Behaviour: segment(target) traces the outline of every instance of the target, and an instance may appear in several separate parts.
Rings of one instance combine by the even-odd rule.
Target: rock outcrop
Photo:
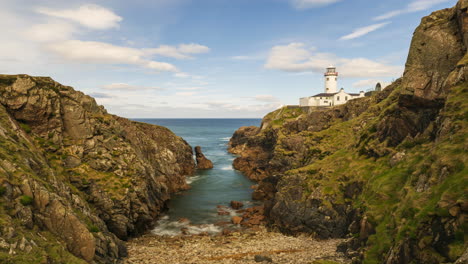
[[[359,263],[434,263],[455,262],[465,252],[467,245],[464,239],[466,233],[467,201],[466,194],[468,162],[466,136],[468,132],[468,74],[466,53],[468,46],[468,0],[458,1],[455,7],[438,11],[424,18],[414,34],[404,76],[383,90],[369,97],[352,100],[346,104],[327,109],[319,109],[306,113],[302,109],[285,107],[269,114],[263,119],[261,127],[244,127],[235,132],[230,142],[230,151],[240,156],[234,161],[234,167],[260,183],[253,193],[255,199],[264,199],[265,214],[270,225],[288,233],[312,233],[321,238],[340,237],[349,239],[338,248]]]
[[[11,246],[7,249],[0,248],[0,258],[10,263],[22,262],[35,263],[80,263],[84,262],[113,263],[127,253],[122,240],[142,233],[152,226],[154,220],[165,207],[171,193],[187,188],[185,176],[193,174],[195,168],[192,149],[185,141],[166,128],[132,121],[109,114],[90,97],[58,83],[47,77],[34,77],[26,75],[0,75],[0,179],[0,242]],[[27,246],[34,248],[27,252]],[[23,247],[18,247],[24,239]]]
[[[200,146],[196,146],[195,149],[196,161],[197,165],[197,169],[211,169],[213,168],[213,164],[210,160],[206,158],[204,154],[203,154]]]

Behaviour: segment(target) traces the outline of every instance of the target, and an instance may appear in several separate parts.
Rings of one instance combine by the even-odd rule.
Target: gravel
[[[233,233],[223,236],[183,236],[167,237],[151,235],[146,235],[127,242],[129,257],[123,261],[127,264],[163,263],[167,264],[178,263],[182,264],[198,263],[257,263],[254,256],[270,257],[273,263],[313,263],[317,260],[328,260],[340,263],[350,263],[345,257],[336,251],[337,244],[343,240],[338,239],[318,240],[308,236],[288,236],[280,233],[267,231],[264,227],[259,227],[254,230]]]

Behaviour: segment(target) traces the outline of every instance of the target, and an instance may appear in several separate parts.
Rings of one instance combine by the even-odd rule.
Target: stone
[[[213,168],[213,163],[203,155],[200,145],[195,147],[195,152],[197,165],[197,169],[209,169]]]
[[[185,227],[180,229],[182,230],[181,231],[183,235],[189,235],[189,229]]]
[[[221,234],[224,236],[227,236],[231,234],[233,232],[231,230],[227,229],[223,229]]]
[[[271,257],[262,255],[255,255],[254,258],[255,262],[268,262],[272,263],[273,261]]]
[[[3,249],[9,249],[10,245],[2,238],[0,236],[0,248]]]
[[[459,206],[454,206],[449,209],[449,214],[454,217],[458,216],[459,215],[461,210]]]
[[[178,223],[189,224],[190,224],[190,220],[187,218],[179,218],[178,221]]]
[[[241,224],[241,223],[243,219],[244,218],[237,216],[233,216],[231,219],[231,221],[232,223],[237,225]]]
[[[68,168],[74,168],[80,165],[81,163],[81,159],[75,156],[68,155],[70,156],[67,156],[64,162],[65,167]]]
[[[391,167],[394,167],[395,166],[401,161],[405,158],[406,154],[405,152],[398,152],[392,156],[389,162]]]
[[[232,208],[237,210],[238,209],[242,208],[244,206],[242,202],[236,201],[232,201],[231,200],[230,205]]]

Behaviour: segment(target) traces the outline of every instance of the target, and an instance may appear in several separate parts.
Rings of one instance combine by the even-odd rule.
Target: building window
[[[346,102],[348,99],[348,97],[346,95],[345,98]]]
[[[337,80],[336,76],[335,78],[335,82]]]
[[[327,92],[329,89],[330,88],[326,88]]]
[[[339,95],[338,97],[337,95],[337,101],[341,100],[340,99]]]
[[[329,81],[329,80],[328,76],[326,80]]]
[[[322,97],[319,98],[322,99]]]

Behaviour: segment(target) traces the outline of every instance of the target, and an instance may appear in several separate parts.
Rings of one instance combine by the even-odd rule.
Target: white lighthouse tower
[[[324,74],[325,84],[325,88],[324,92],[327,93],[336,93],[337,91],[337,82],[338,72],[336,72],[336,67],[332,66],[330,66],[326,68],[326,72]]]

